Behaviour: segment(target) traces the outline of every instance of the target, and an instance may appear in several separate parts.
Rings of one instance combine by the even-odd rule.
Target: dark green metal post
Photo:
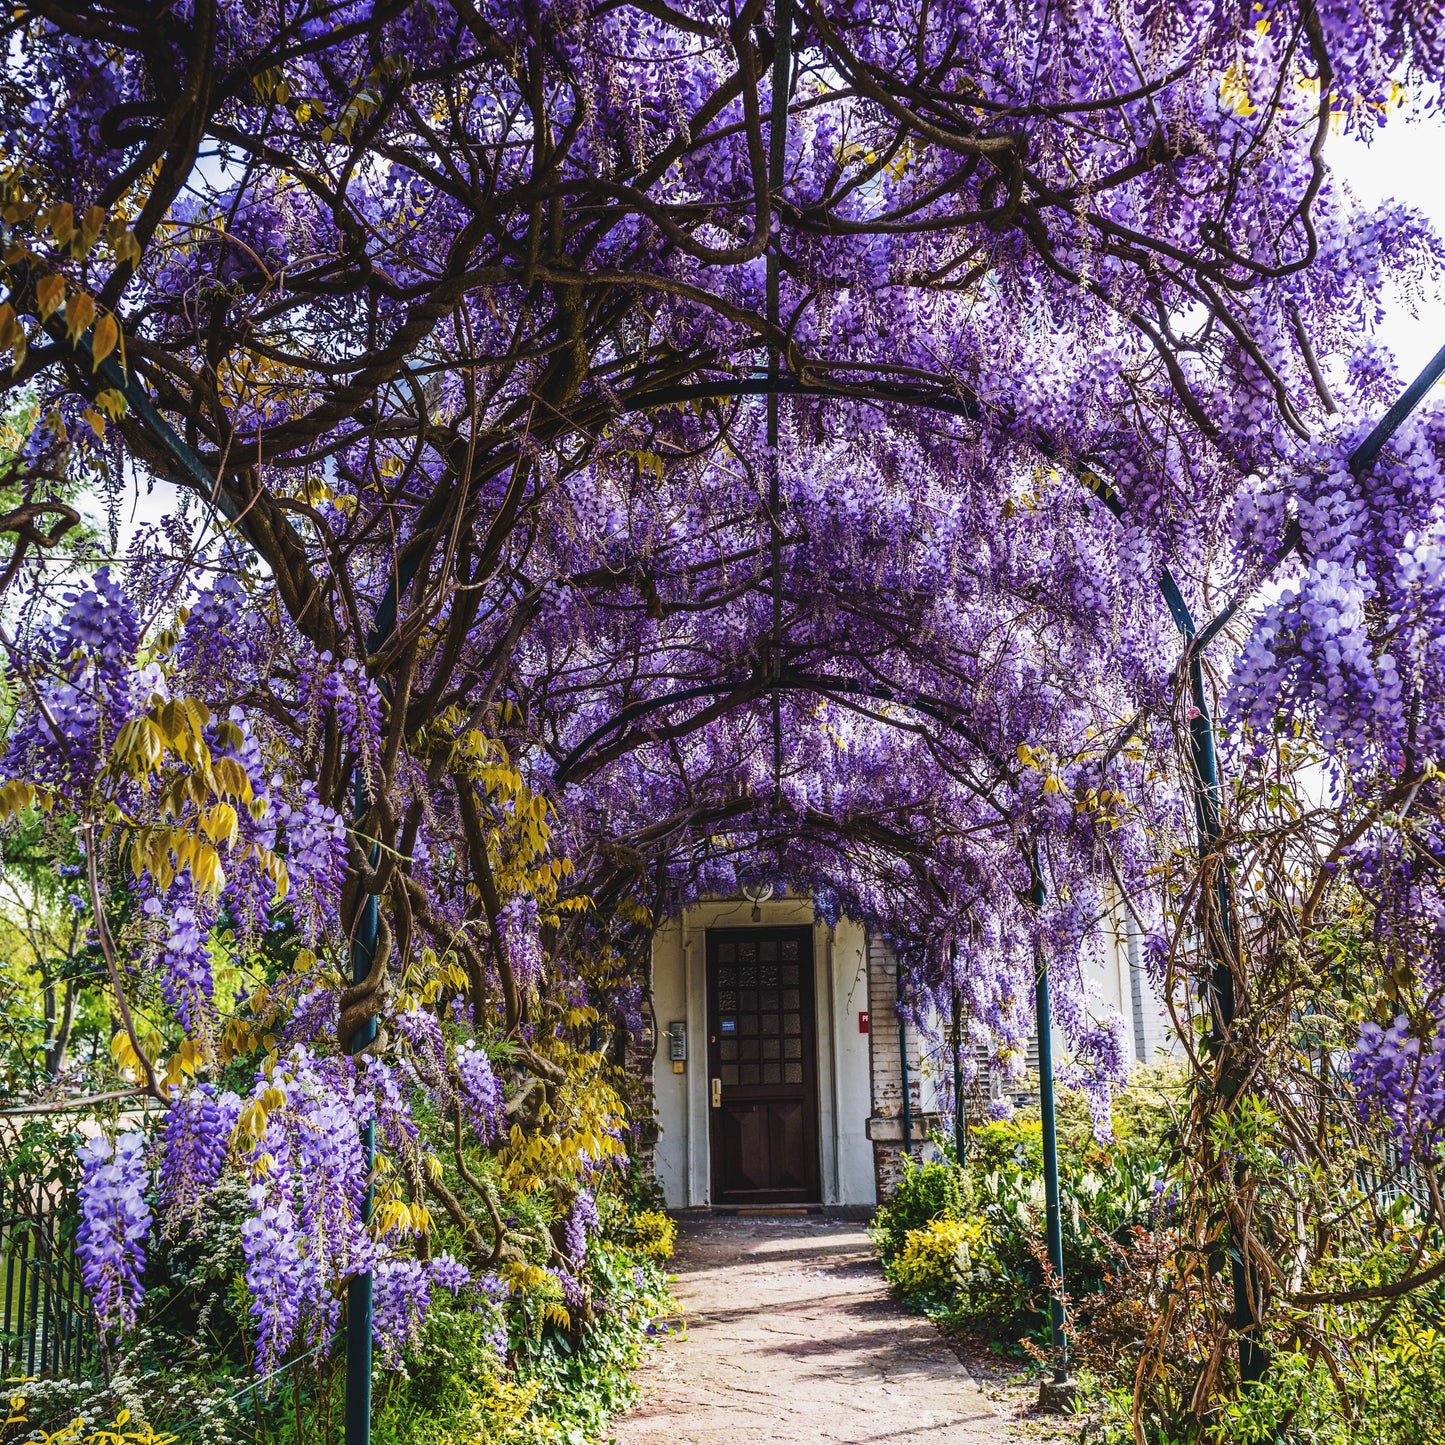
[[[1050,999],[1046,960],[1041,947],[1036,954],[1036,1023],[1038,1039],[1043,1160],[1046,1210],[1046,1240],[1049,1259],[1056,1278],[1050,1301],[1051,1342],[1055,1356],[1053,1374],[1055,1382],[1061,1384],[1067,1380],[1067,1350],[1063,1299],[1064,1273],[1052,1049]],[[1042,877],[1035,857],[1032,899],[1036,912],[1041,912],[1045,899]]]
[[[954,1123],[955,1156],[959,1167],[965,1166],[967,1154],[967,1125],[963,1087],[963,1074],[961,1058],[962,1046],[962,1024],[961,993],[955,982],[952,992]],[[956,973],[956,944],[951,947],[951,962]]]
[[[349,1280],[347,1293],[345,1445],[369,1445],[371,1418],[373,1275],[368,1271]],[[352,949],[352,974],[354,984],[364,981],[370,970],[378,935],[378,901],[374,895],[366,896]],[[377,1037],[376,1019],[369,1019],[351,1039],[351,1052],[356,1055]],[[373,1168],[375,1156],[374,1122],[368,1121],[361,1134],[368,1176]],[[369,1224],[373,1201],[373,1188],[368,1178],[364,1203],[364,1218]],[[358,774],[358,802],[363,786]]]

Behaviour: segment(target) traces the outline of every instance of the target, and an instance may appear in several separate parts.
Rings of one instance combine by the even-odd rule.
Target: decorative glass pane
[[[784,1017],[783,1032],[790,1035],[801,1034],[801,1015],[797,1013],[786,1013]],[[777,1031],[773,1028],[772,1032]]]
[[[762,1057],[766,1060],[777,1060],[781,1058],[781,1040],[774,1038],[762,1039]]]
[[[719,943],[717,947],[717,960],[720,965],[729,965],[735,961],[735,946],[731,943]]]
[[[781,1063],[767,1063],[762,1065],[763,1084],[777,1084],[781,1082]]]
[[[759,1057],[759,1041],[755,1038],[748,1038],[740,1041],[740,1058],[745,1061],[756,1061]]]
[[[723,1039],[720,1044],[720,1056],[723,1061],[735,1061],[739,1058],[738,1049],[738,1041],[734,1039]],[[789,1041],[790,1045],[794,1041]]]
[[[739,1069],[738,1065],[729,1063],[721,1065],[721,1081],[726,1086],[733,1086],[738,1084]]]
[[[776,962],[778,955],[776,941],[764,941],[759,944],[758,955],[760,962]]]
[[[782,1007],[787,1010],[797,1010],[801,1008],[800,989],[784,989],[782,996]]]
[[[740,963],[747,964],[756,962],[757,956],[757,947],[755,942],[740,942],[737,946],[737,958]]]
[[[784,1058],[789,1059],[802,1059],[802,1038],[786,1038],[784,1042]]]
[[[766,988],[776,988],[779,983],[779,968],[775,965],[761,965],[759,972],[761,985]]]
[[[785,1073],[785,1082],[791,1084],[801,1084],[803,1080],[803,1068],[801,1063],[788,1063],[784,1065]]]
[[[744,1014],[739,1019],[739,1034],[744,1035],[756,1035],[758,1031],[758,1021],[757,1016]]]
[[[738,1011],[738,992],[734,989],[725,989],[719,988],[717,996],[717,1008],[719,1013],[731,1014]],[[791,1007],[799,1007],[798,1003],[794,1002]]]
[[[781,982],[785,987],[797,986],[799,982],[799,966],[795,964],[783,965],[780,970]]]
[[[754,1063],[745,1063],[740,1066],[740,1084],[745,1085],[756,1085],[759,1081],[759,1065]]]
[[[740,985],[744,988],[756,987],[758,982],[757,970],[756,966],[748,965],[740,969],[739,979]]]
[[[767,1035],[775,1035],[779,1033],[779,1016],[775,1014],[765,1014],[760,1017],[761,1033]],[[798,1018],[795,1014],[792,1018]]]
[[[760,1000],[758,1006],[761,1011],[777,1011],[780,1006],[779,990],[775,988],[770,989],[764,988],[760,993]]]
[[[717,975],[718,988],[736,988],[738,980],[736,967],[719,968]]]
[[[741,1012],[756,1012],[759,1006],[758,1001],[758,992],[753,989],[742,989],[739,995],[739,1008]]]

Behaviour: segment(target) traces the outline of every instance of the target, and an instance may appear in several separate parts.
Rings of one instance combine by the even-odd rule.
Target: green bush
[[[893,1195],[875,1216],[872,1232],[889,1278],[904,1301],[947,1324],[980,1330],[1005,1348],[1047,1338],[1050,1293],[1043,1254],[1045,1218],[1041,1122],[1025,1113],[1014,1120],[990,1123],[968,1130],[966,1166],[956,1164],[949,1144],[939,1140],[943,1158],[922,1164],[905,1159],[904,1173]],[[1095,1140],[1084,1101],[1067,1093],[1061,1098],[1059,1155],[1065,1287],[1074,1298],[1099,1290],[1111,1262],[1113,1244],[1125,1242],[1131,1230],[1149,1223],[1163,1172],[1163,1150],[1170,1120],[1160,1101],[1165,1089],[1153,1079],[1121,1097],[1115,1140],[1102,1146]],[[967,1238],[966,1258],[950,1256],[947,1241]],[[927,1233],[930,1225],[947,1222],[961,1227]]]
[[[964,1174],[948,1159],[920,1163],[905,1155],[903,1175],[888,1202],[875,1216],[872,1234],[885,1263],[890,1262],[903,1248],[907,1234],[935,1220],[961,1218],[968,1208]]]
[[[926,1310],[939,1304],[946,1308],[955,1297],[969,1289],[977,1272],[976,1261],[988,1258],[988,1243],[982,1218],[974,1216],[968,1219],[936,1219],[908,1232],[902,1249],[886,1267],[887,1278],[912,1306]]]

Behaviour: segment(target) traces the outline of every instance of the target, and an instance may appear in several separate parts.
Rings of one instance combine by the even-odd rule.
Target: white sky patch
[[[1326,160],[1363,204],[1375,206],[1393,197],[1426,214],[1439,234],[1445,237],[1445,121],[1437,117],[1406,118],[1399,115],[1373,135],[1368,144],[1352,135],[1331,135],[1325,149]],[[1445,298],[1437,297],[1414,310],[1398,296],[1385,297],[1387,317],[1380,336],[1398,355],[1401,376],[1413,379],[1445,343]]]

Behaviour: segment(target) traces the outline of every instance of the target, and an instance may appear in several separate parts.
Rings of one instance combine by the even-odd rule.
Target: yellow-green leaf
[[[59,308],[64,301],[66,288],[64,277],[54,272],[43,277],[36,283],[37,312],[42,322],[47,321]]]
[[[65,305],[65,318],[67,334],[72,343],[77,342],[82,334],[89,328],[95,318],[96,308],[94,300],[84,292],[70,296]]]
[[[116,347],[119,337],[119,328],[113,316],[107,312],[96,322],[92,339],[93,370],[98,369],[99,365]]]

